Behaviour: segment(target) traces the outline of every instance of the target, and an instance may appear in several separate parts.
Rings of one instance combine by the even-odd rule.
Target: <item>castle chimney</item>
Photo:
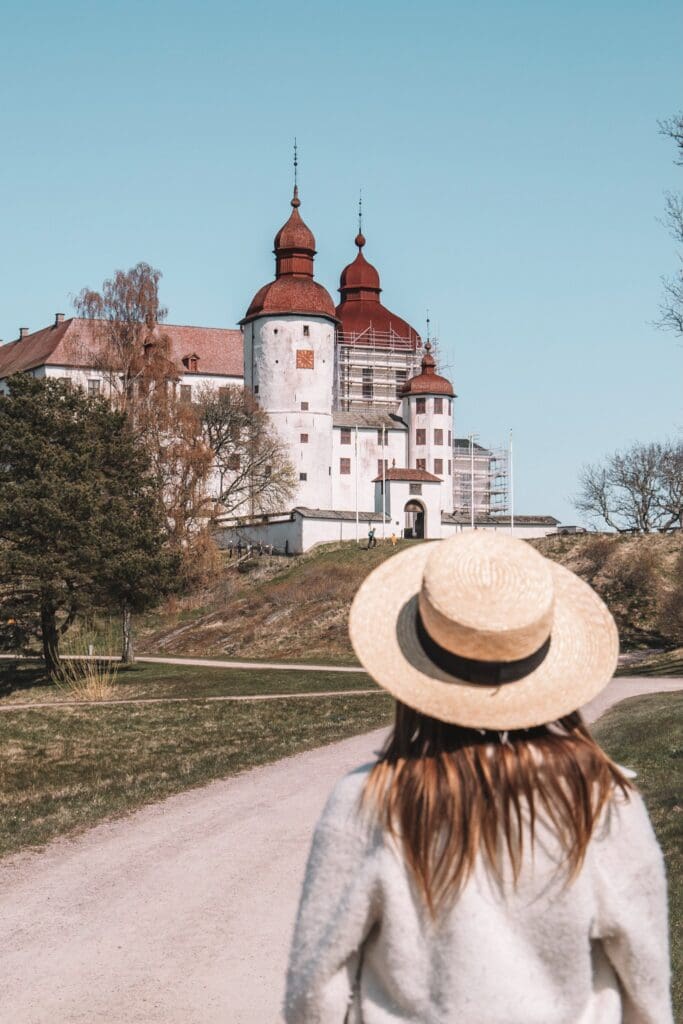
[[[56,313],[55,318],[55,323],[54,325],[56,326],[60,324],[64,321],[65,315],[62,313]]]
[[[24,338],[29,332],[29,328],[27,327],[20,327],[19,332],[19,338],[20,340]]]

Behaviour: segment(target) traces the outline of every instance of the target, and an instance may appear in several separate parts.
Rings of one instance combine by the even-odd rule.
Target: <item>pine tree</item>
[[[174,566],[165,553],[165,524],[156,486],[145,451],[134,441],[125,415],[98,398],[92,398],[58,380],[37,380],[19,374],[9,381],[9,395],[0,401],[0,641],[7,646],[32,636],[40,636],[47,675],[54,677],[59,669],[59,640],[77,616],[91,614],[95,609],[114,606],[135,611],[153,602],[170,586]]]

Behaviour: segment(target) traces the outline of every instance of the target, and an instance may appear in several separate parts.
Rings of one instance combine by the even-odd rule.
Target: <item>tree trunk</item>
[[[56,622],[56,613],[52,604],[44,601],[41,605],[41,628],[43,651],[46,673],[50,679],[54,679],[59,673],[59,640]]]
[[[129,605],[125,603],[122,607],[122,649],[121,660],[122,664],[129,665],[134,664],[135,660],[134,653],[133,630],[132,621],[132,613]]]

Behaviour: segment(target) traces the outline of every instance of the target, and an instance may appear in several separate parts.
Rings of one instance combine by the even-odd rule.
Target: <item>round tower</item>
[[[299,479],[294,504],[315,508],[332,508],[332,419],[336,320],[333,300],[323,286],[314,281],[315,238],[299,214],[300,201],[295,184],[290,217],[274,238],[274,251],[276,262],[275,279],[261,288],[254,297],[243,320],[245,387],[251,390],[260,405],[270,416],[276,429],[286,444]]]
[[[408,425],[408,469],[423,469],[442,479],[442,510],[451,510],[453,506],[453,465],[452,434],[454,389],[450,381],[436,373],[436,362],[431,353],[431,343],[427,340],[421,366],[421,372],[407,381],[402,392],[401,416]]]

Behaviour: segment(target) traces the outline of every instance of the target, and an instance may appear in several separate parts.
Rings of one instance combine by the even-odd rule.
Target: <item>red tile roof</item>
[[[391,468],[385,471],[384,479],[388,481],[430,482],[442,483],[442,479],[425,470],[417,469]],[[383,476],[380,474],[371,482],[378,482],[383,480]]]
[[[82,318],[71,318],[27,335],[23,338],[0,347],[0,378],[42,366],[86,367],[92,364],[92,354],[95,342],[92,336],[92,322]],[[197,374],[243,377],[243,340],[240,330],[162,324],[158,329],[169,337],[172,357],[177,364],[180,373],[188,373],[181,360],[186,356],[196,354],[198,358]]]
[[[264,285],[256,294],[252,300],[246,314],[241,323],[245,323],[260,316],[278,314],[322,315],[335,320],[335,307],[332,299],[324,287],[309,276],[286,274]]]

